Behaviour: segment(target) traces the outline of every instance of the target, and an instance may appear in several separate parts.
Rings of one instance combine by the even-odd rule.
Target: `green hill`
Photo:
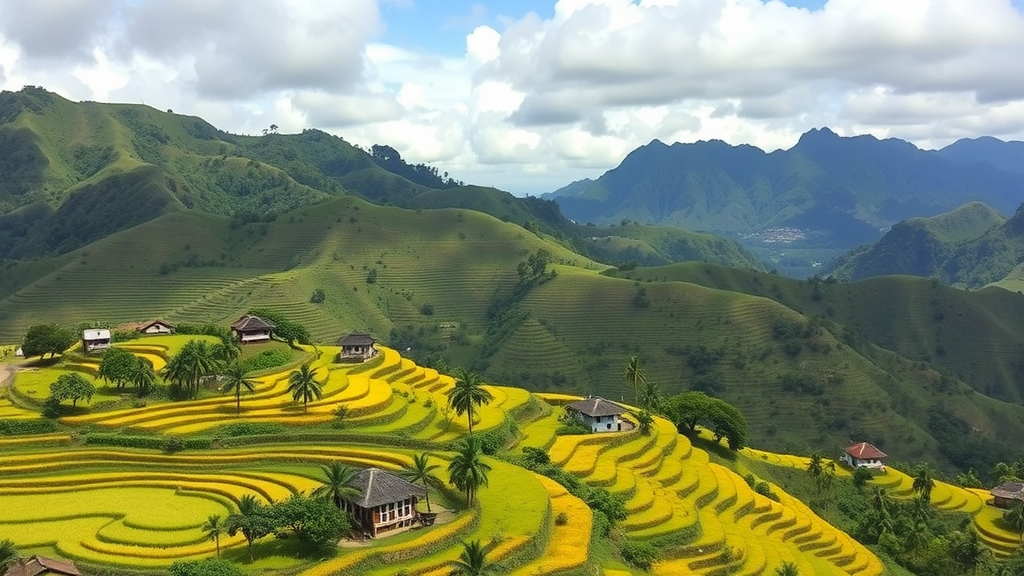
[[[909,274],[934,277],[944,283],[967,288],[978,288],[1008,280],[1004,287],[1015,291],[1020,288],[1013,281],[1016,276],[1014,271],[1024,259],[1024,210],[1020,209],[1009,219],[1004,219],[983,205],[972,203],[957,210],[932,219],[912,219],[897,225],[884,237],[874,244],[857,249],[835,263],[830,273],[842,279],[857,279],[888,274]]]
[[[583,230],[586,236],[588,252],[600,261],[614,263],[630,263],[645,266],[654,266],[687,261],[712,261],[735,268],[764,270],[764,266],[735,241],[721,237],[668,226],[645,226],[630,221],[620,226],[601,227],[587,226]]]
[[[934,370],[912,350],[894,354],[856,335],[871,328],[841,325],[839,318],[854,318],[857,302],[879,298],[866,292],[833,312],[834,322],[815,321],[813,310],[738,291],[736,286],[710,288],[672,276],[676,270],[708,268],[767,283],[785,281],[773,276],[700,264],[634,270],[632,279],[599,274],[605,267],[516,225],[470,210],[410,210],[372,205],[356,198],[344,197],[281,215],[272,222],[238,223],[224,217],[179,210],[113,235],[57,259],[40,261],[35,268],[12,268],[28,275],[23,285],[0,284],[0,341],[17,342],[29,325],[44,322],[114,324],[159,316],[173,322],[229,322],[253,306],[273,307],[306,325],[319,342],[332,342],[347,331],[368,330],[408,354],[434,363],[442,356],[449,365],[474,365],[496,382],[567,392],[592,392],[619,399],[633,394],[622,382],[622,372],[630,355],[642,357],[647,375],[667,393],[694,388],[707,390],[734,402],[746,413],[753,432],[769,447],[830,450],[852,438],[867,438],[906,461],[923,458],[958,465],[1008,458],[1004,442],[1024,438],[1024,407],[997,402]],[[953,295],[978,296],[936,286],[951,308],[939,334],[950,358],[967,365],[982,346],[961,350],[954,339],[972,332],[955,318],[960,305]],[[935,412],[980,431],[970,437],[974,461],[942,449],[931,424]],[[554,274],[520,289],[518,267],[542,249]],[[1006,332],[1024,311],[1008,300],[997,317],[1007,325],[982,326],[1000,346],[1020,341]],[[900,326],[898,300],[890,298],[884,314],[892,323],[876,327],[881,335]],[[327,296],[322,304],[310,303],[310,295],[319,287]],[[1015,389],[990,391],[995,395],[1021,394]],[[907,329],[906,343],[921,336]],[[879,343],[897,350],[900,343]]]
[[[847,280],[858,280],[869,277],[896,274],[943,277],[949,259],[953,258],[959,246],[981,236],[1004,223],[1006,219],[993,209],[979,202],[973,202],[946,213],[928,218],[914,218],[898,223],[877,242],[855,249],[832,264],[826,273]]]

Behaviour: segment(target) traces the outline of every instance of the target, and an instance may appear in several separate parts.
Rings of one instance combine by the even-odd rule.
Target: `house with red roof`
[[[886,454],[868,442],[860,442],[849,445],[845,449],[839,460],[854,468],[861,467],[880,470],[884,471],[885,468],[883,460],[888,456]]]

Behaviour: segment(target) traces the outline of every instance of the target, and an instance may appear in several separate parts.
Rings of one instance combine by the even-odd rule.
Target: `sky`
[[[455,0],[0,0],[0,88],[8,91],[35,84],[74,100],[141,103],[203,118],[229,133],[259,134],[273,123],[284,134],[317,127],[358,145],[389,144],[408,161],[431,163],[459,180],[534,196],[614,168],[629,152],[657,138],[667,143],[717,139],[771,150],[790,147],[809,129],[827,126],[842,135],[869,134],[907,139],[924,148],[939,148],[960,138],[986,135],[1024,141],[1024,0],[496,0],[477,2]]]

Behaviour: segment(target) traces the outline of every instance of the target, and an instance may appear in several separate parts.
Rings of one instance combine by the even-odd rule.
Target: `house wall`
[[[593,433],[608,432],[615,432],[620,431],[621,427],[620,421],[618,416],[611,416],[593,417],[582,414],[577,415],[584,423],[590,427]]]

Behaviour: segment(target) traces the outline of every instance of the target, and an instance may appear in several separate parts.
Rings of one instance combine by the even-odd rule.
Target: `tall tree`
[[[216,373],[221,366],[219,361],[215,357],[213,348],[206,340],[192,339],[184,346],[179,353],[171,358],[165,368],[165,375],[178,389],[184,391],[188,398],[195,398],[198,394],[199,388],[202,380]]]
[[[247,390],[250,394],[254,392],[254,382],[246,378],[244,368],[238,364],[231,364],[226,369],[224,373],[225,380],[221,387],[221,392],[232,392],[236,398],[236,415],[240,415],[240,397],[243,389]]]
[[[215,514],[209,516],[206,522],[201,528],[207,538],[215,542],[217,558],[220,558],[220,544],[219,540],[221,535],[227,533],[227,526],[220,515]]]
[[[317,380],[315,371],[311,369],[309,363],[305,363],[299,369],[292,372],[289,377],[289,382],[287,390],[291,393],[293,400],[297,402],[301,400],[303,403],[305,413],[308,409],[308,401],[322,398],[322,383]]]
[[[350,502],[359,497],[361,492],[350,485],[359,470],[339,462],[335,462],[321,467],[324,474],[323,485],[313,492],[313,496],[327,498],[331,500],[335,507],[341,509],[344,502]]]
[[[277,528],[268,508],[263,505],[253,494],[246,494],[240,499],[238,512],[229,516],[227,520],[227,530],[229,535],[233,536],[240,531],[246,539],[250,562],[254,561],[253,545],[255,541],[272,533]]]
[[[220,342],[212,346],[212,352],[215,358],[224,365],[229,365],[236,361],[241,355],[241,349],[236,339],[231,334],[224,334],[219,337]]]
[[[108,381],[113,381],[117,389],[123,388],[130,378],[138,362],[138,358],[129,351],[123,348],[117,347],[112,347],[107,349],[104,353],[98,369],[98,375]]]
[[[137,358],[137,362],[129,376],[129,381],[136,389],[139,398],[146,397],[156,383],[157,377],[154,367],[151,361],[145,358]]]
[[[449,406],[456,411],[457,415],[468,414],[468,432],[471,436],[473,430],[473,420],[474,406],[486,405],[493,400],[492,394],[483,387],[483,381],[478,374],[464,367],[456,368],[454,376],[456,381],[454,387],[447,392]]]
[[[634,392],[635,400],[639,405],[640,401],[639,393],[641,385],[646,382],[646,378],[643,372],[640,359],[636,356],[631,356],[627,364],[624,375],[625,382],[630,385]]]
[[[426,491],[426,497],[427,511],[431,513],[431,507],[429,497],[429,491],[431,486],[436,485],[438,481],[432,472],[440,467],[436,464],[430,464],[429,459],[429,455],[424,453],[413,456],[412,464],[403,465],[403,469],[399,473],[400,476],[409,481],[414,483],[418,482],[422,483]]]
[[[482,460],[483,453],[480,440],[476,436],[470,435],[462,442],[448,466],[449,482],[466,495],[467,506],[472,506],[474,495],[481,486],[487,486],[488,482],[487,474],[492,468]]]
[[[487,576],[496,572],[496,567],[486,559],[486,550],[479,540],[476,540],[462,543],[464,548],[460,555],[459,559],[453,562],[452,576]]]
[[[930,496],[935,484],[934,474],[930,467],[927,463],[922,463],[915,468],[912,489],[919,494],[920,498],[926,502],[930,502]]]
[[[41,357],[48,353],[52,356],[62,353],[74,343],[77,337],[74,332],[63,328],[56,324],[34,325],[30,327],[23,341],[22,348],[25,357],[39,356]]]
[[[1021,541],[1024,541],[1024,502],[1017,500],[1015,500],[1012,506],[1002,514],[1002,519],[1021,535],[1020,537]]]
[[[77,401],[81,399],[86,399],[90,401],[95,391],[94,385],[88,380],[80,374],[76,372],[70,372],[59,376],[57,381],[50,385],[51,395],[58,403],[69,399],[73,401],[73,406],[77,406]]]
[[[816,490],[820,492],[820,485],[819,480],[824,473],[824,460],[820,452],[814,452],[810,457],[807,468],[807,472],[814,482],[815,482]]]

